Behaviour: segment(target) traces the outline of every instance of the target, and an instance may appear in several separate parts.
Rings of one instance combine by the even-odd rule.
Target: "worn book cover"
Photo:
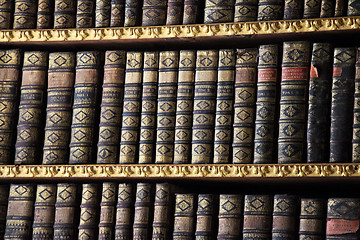
[[[325,205],[323,199],[313,198],[301,198],[301,205],[299,221],[299,240],[309,240],[307,239],[315,240],[319,240],[324,239],[325,233],[325,216],[326,212]]]
[[[77,1],[75,0],[55,0],[54,15],[54,28],[56,29],[69,28],[73,28],[75,27],[76,13]]]
[[[259,0],[258,4],[258,8],[257,21],[274,20],[282,19],[284,14],[283,15],[284,9],[284,1],[282,0]]]
[[[133,240],[151,239],[151,227],[153,219],[153,215],[154,193],[153,188],[155,185],[151,183],[137,183],[136,192],[135,202],[134,206],[135,210],[134,211],[133,234]]]
[[[95,27],[98,28],[106,27],[110,27],[111,9],[111,0],[96,0],[95,5]]]
[[[235,0],[205,0],[204,17],[204,23],[216,23],[229,22],[233,22],[234,20],[234,6]]]
[[[94,27],[95,19],[95,0],[77,0],[76,19],[76,28],[90,28]]]
[[[195,229],[196,201],[196,194],[175,194],[175,208],[174,219],[173,240],[189,240],[193,239]]]
[[[236,0],[235,3],[234,22],[241,22],[256,21],[257,17],[258,7],[258,0]]]
[[[243,217],[243,196],[236,194],[220,194],[219,201],[218,229],[217,239],[241,239],[242,233],[242,229],[241,229]]]
[[[36,26],[36,21],[37,1],[35,0],[15,0],[15,4],[13,14],[14,21],[13,24],[13,28],[16,29],[34,29]]]
[[[101,240],[105,240],[114,239],[115,233],[115,225],[116,209],[117,199],[118,193],[117,195],[118,185],[114,182],[104,182],[102,185],[102,191],[100,207],[100,217],[98,226],[99,230],[98,239]]]
[[[142,26],[150,26],[165,25],[166,21],[167,1],[168,0],[147,0],[143,2],[142,13]]]
[[[115,239],[132,239],[132,226],[134,218],[134,211],[135,189],[134,185],[129,183],[120,183],[118,186],[118,194],[116,210],[115,236]]]

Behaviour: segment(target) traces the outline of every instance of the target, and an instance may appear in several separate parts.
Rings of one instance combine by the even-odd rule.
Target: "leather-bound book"
[[[347,16],[359,16],[360,14],[360,9],[357,1],[355,0],[348,0],[347,5]]]
[[[274,195],[273,215],[272,232],[272,240],[281,240],[285,239],[289,240],[293,240],[297,239],[298,235],[298,200],[296,196],[288,195]]]
[[[154,163],[155,150],[156,128],[157,107],[158,87],[159,54],[159,52],[145,52],[144,55],[143,80],[142,98],[141,111],[140,131],[139,152],[139,163]]]
[[[33,51],[35,52],[25,52],[22,73],[22,80],[20,100],[19,111],[19,116],[17,128],[17,138],[15,146],[16,150],[14,164],[34,164],[38,163],[41,156],[43,136],[45,110],[46,94],[48,59],[48,52]]]
[[[112,182],[104,182],[102,185],[102,194],[100,206],[99,232],[98,239],[101,240],[109,240],[114,239],[115,233],[115,224],[117,196],[117,190],[118,186],[116,183]]]
[[[305,143],[307,98],[309,74],[311,46],[309,42],[300,41],[298,42],[284,42],[283,47],[282,70],[281,82],[280,101],[279,131],[278,144],[278,163],[299,163],[305,161]]]
[[[284,6],[284,1],[282,0],[259,0],[258,4],[258,8],[257,21],[272,20],[276,20],[281,19],[283,18]]]
[[[320,14],[320,18],[324,18],[333,17],[334,15],[334,7],[335,3],[334,0],[323,0],[321,1]]]
[[[75,27],[76,13],[76,5],[77,1],[75,0],[55,0],[54,15],[54,28],[56,29],[73,28]]]
[[[351,162],[352,136],[353,111],[354,101],[354,88],[356,53],[356,48],[335,48],[334,51],[333,74],[332,87],[331,110],[330,142],[330,162]],[[356,126],[357,122],[356,120],[354,125]]]
[[[214,154],[213,163],[230,163],[231,148],[232,132],[233,105],[234,93],[235,71],[235,64],[236,60],[235,51],[232,49],[219,49],[218,75],[217,88],[216,111],[215,122],[214,145]]]
[[[335,3],[335,5],[334,16],[337,17],[345,16],[346,14],[347,6],[346,6],[348,2],[348,0],[336,0]]]
[[[120,131],[123,102],[123,98],[125,71],[126,54],[125,51],[119,50],[114,50],[112,51],[106,51],[105,56],[104,74],[102,90],[102,94],[99,129],[99,138],[97,146],[97,163],[117,163],[119,158]]]
[[[53,27],[53,20],[54,6],[54,2],[50,0],[39,0],[38,3],[37,8],[36,27],[38,29],[49,29]]]
[[[132,239],[132,228],[134,212],[134,206],[135,192],[134,185],[127,183],[120,183],[118,186],[118,196],[116,209],[116,213],[115,236],[115,240],[128,240]]]
[[[96,0],[95,5],[95,27],[98,28],[106,27],[110,27],[111,9],[111,0]]]
[[[15,2],[14,10],[13,15],[14,20],[13,27],[15,29],[34,29],[36,26],[36,21],[37,1],[35,0],[14,0]]]
[[[203,1],[197,0],[184,0],[184,10],[182,24],[192,24],[199,23],[201,18],[201,11],[203,8],[202,3],[203,5]]]
[[[285,20],[294,19],[301,19],[303,15],[304,5],[304,0],[285,0],[284,7],[284,15],[283,19]]]
[[[179,51],[163,51],[165,52],[160,52],[159,63],[158,97],[157,116],[156,144],[155,163],[173,163],[174,147],[175,124],[176,116],[176,103],[178,74],[179,58]]]
[[[218,195],[212,194],[199,194],[198,199],[196,216],[196,220],[195,239],[198,240],[211,240],[216,238],[217,230],[217,220],[216,211],[218,208]]]
[[[125,9],[124,22],[124,26],[127,27],[137,26],[141,25],[141,18],[142,10],[141,8],[143,1],[133,0],[125,0]]]
[[[218,233],[217,238],[218,240],[235,239],[241,239],[242,233],[242,228],[241,230],[243,215],[243,196],[236,194],[220,194],[219,201],[218,229]]]
[[[153,219],[153,208],[154,198],[153,189],[152,189],[154,185],[150,183],[137,183],[134,215],[133,230],[133,240],[151,239],[151,227]]]
[[[55,52],[49,54],[48,85],[47,93],[47,98],[46,121],[42,164],[63,164],[68,163],[70,137],[72,113],[73,95],[73,90],[75,78],[75,53],[71,52]]]
[[[125,4],[125,0],[111,0],[111,4],[110,21],[110,27],[123,27],[124,25],[124,18]]]
[[[229,22],[233,22],[234,20],[234,4],[235,0],[205,0],[204,17],[204,23],[216,23]]]
[[[98,123],[98,116],[97,111],[98,107],[98,92],[101,85],[100,76],[101,53],[96,51],[89,51],[85,52],[77,52],[77,56],[76,75],[74,89],[74,98],[71,131],[70,151],[69,164],[82,164],[95,162],[94,157],[95,149],[94,145],[97,140],[97,136],[95,134],[95,127]]]
[[[0,239],[3,239],[5,233],[6,221],[8,204],[9,190],[9,185],[7,184],[4,184],[0,185]]]
[[[167,3],[167,10],[166,21],[166,25],[177,25],[182,24],[183,20],[184,2],[184,0],[168,0]]]
[[[76,19],[76,28],[90,28],[94,27],[95,13],[95,0],[77,0]]]
[[[301,203],[299,229],[299,240],[319,240],[324,239],[325,235],[325,217],[326,211],[324,201],[323,199],[309,198],[302,198]]]
[[[152,26],[163,25],[166,23],[166,19],[167,1],[165,0],[146,0],[143,2],[142,15],[142,26]]]
[[[307,125],[307,162],[328,162],[329,146],[329,128],[330,124],[329,120],[330,110],[331,83],[332,75],[332,70],[333,50],[331,44],[327,43],[314,43],[313,46],[311,62],[309,88],[309,93]]]
[[[241,22],[256,21],[257,17],[258,5],[258,0],[236,0],[235,3],[235,9],[234,18],[234,22]]]
[[[355,87],[354,100],[353,119],[353,123],[352,150],[352,162],[360,162],[360,48],[356,48],[356,55],[355,76]]]
[[[0,15],[2,20],[0,24],[0,29],[10,29],[12,26],[13,16],[13,12],[12,7],[13,9],[14,0],[6,0],[8,1],[4,1],[4,2],[0,7]]]
[[[257,70],[257,61],[258,49],[253,48],[251,49],[238,49],[237,52],[236,66],[235,85],[234,113],[233,134],[233,157],[232,159],[233,163],[253,163],[254,141],[255,114],[256,106],[256,92]]]
[[[195,225],[196,203],[196,194],[175,194],[175,208],[174,219],[173,240],[189,240],[193,239],[194,234],[195,230]]]
[[[323,1],[319,0],[304,0],[304,6],[303,17],[304,19],[315,18],[319,18],[320,16],[321,2]]]

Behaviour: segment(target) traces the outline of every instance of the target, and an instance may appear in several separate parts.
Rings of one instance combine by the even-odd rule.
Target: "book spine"
[[[6,221],[8,204],[9,190],[9,185],[7,184],[2,184],[4,185],[0,185],[0,239],[4,239],[5,230],[6,226]]]
[[[77,0],[76,23],[76,28],[89,28],[94,27],[94,14],[95,14],[94,10],[95,0]]]
[[[337,17],[345,16],[346,12],[347,8],[346,10],[345,2],[347,5],[348,1],[349,0],[336,0],[335,3],[335,7],[334,16]]]
[[[184,0],[168,0],[167,3],[167,10],[166,21],[166,25],[178,25],[182,23],[183,22]]]
[[[333,17],[334,15],[334,1],[332,0],[323,0],[321,1],[320,14],[320,18],[324,18]]]
[[[15,146],[16,150],[14,164],[35,164],[41,155],[41,151],[40,146],[42,146],[43,135],[44,105],[46,97],[46,86],[48,59],[48,52],[43,52],[36,51],[32,52],[25,52],[22,73],[22,81],[19,110],[19,118],[17,128],[17,138]]]
[[[217,88],[216,111],[215,121],[214,144],[214,154],[213,163],[229,163],[230,161],[232,133],[232,120],[233,106],[234,92],[235,70],[235,64],[236,60],[235,51],[232,49],[219,49],[218,76]]]
[[[72,114],[73,90],[75,75],[75,54],[71,52],[58,52],[49,54],[48,86],[46,117],[46,121],[42,164],[63,164],[68,163],[70,135]]]
[[[54,28],[57,29],[67,28],[71,28],[75,27],[76,13],[76,0],[55,0],[54,15]]]
[[[319,240],[324,239],[324,220],[325,214],[324,203],[322,199],[306,199],[301,199],[301,204],[299,228],[299,240],[309,240],[307,239]]]
[[[257,21],[275,20],[282,19],[284,10],[283,8],[284,2],[283,0],[259,0],[258,4],[258,8]]]
[[[163,25],[166,23],[166,19],[167,1],[165,0],[148,0],[143,2],[142,25],[143,26],[150,26]]]
[[[133,240],[151,239],[151,222],[153,219],[153,212],[152,205],[154,200],[153,198],[152,183],[137,183],[136,197],[135,204],[134,218],[133,227]]]
[[[193,120],[192,116],[193,112],[194,85],[195,77],[196,55],[196,51],[192,50],[182,50],[179,57],[178,84],[176,110],[175,135],[174,144],[174,164],[191,163],[191,144],[192,124]]]
[[[111,0],[96,0],[95,5],[95,27],[98,28],[106,27],[110,27],[111,9]]]
[[[77,56],[76,75],[74,89],[74,94],[73,113],[71,129],[70,153],[69,162],[71,164],[76,164],[93,163],[93,154],[95,138],[95,127],[98,119],[96,113],[97,107],[98,90],[100,83],[99,78],[100,52],[94,51],[90,51],[88,52],[78,52]]]
[[[309,77],[310,51],[311,47],[309,42],[284,42],[283,51],[281,85],[279,126],[278,149],[278,163],[299,163],[304,161],[305,156],[304,152],[305,148],[306,114],[306,107]]]
[[[121,164],[128,163],[135,163],[137,150],[139,125],[141,106],[140,107],[141,102],[142,82],[143,56],[143,52],[127,52],[127,60],[125,73],[124,96],[123,105],[122,126],[121,131],[120,152],[119,161]]]
[[[53,27],[53,1],[49,0],[39,0],[38,3],[37,7],[36,26],[37,29],[49,29]]]
[[[142,1],[134,0],[125,0],[125,9],[124,26],[126,27],[139,26],[141,23],[141,5]]]
[[[133,213],[134,209],[133,208],[134,204],[134,200],[133,185],[128,183],[121,183],[118,187],[118,197],[116,211],[115,237],[115,240],[128,240],[132,239],[132,233]]]
[[[165,51],[160,53],[159,70],[158,100],[157,98],[158,105],[157,110],[157,125],[156,150],[155,163],[173,163],[174,145],[175,126],[176,114],[176,103],[178,74],[179,58],[179,51]]]
[[[356,54],[355,75],[355,87],[354,100],[353,119],[353,125],[352,146],[352,162],[360,162],[360,48],[356,48]]]
[[[123,27],[124,25],[124,18],[125,4],[125,0],[111,0],[111,4],[110,19],[110,27]]]
[[[199,194],[198,197],[196,224],[195,237],[196,240],[210,240],[215,238],[216,236],[216,231],[217,223],[215,213],[216,207],[218,204],[216,196],[213,194]]]
[[[254,141],[254,137],[256,101],[256,92],[257,70],[257,61],[258,49],[238,49],[237,52],[236,66],[235,85],[234,115],[233,132],[233,163],[253,163]]]
[[[192,142],[192,163],[211,163],[213,158],[213,146],[214,136],[216,93],[217,73],[219,54],[217,50],[198,50],[197,53],[195,77],[195,85],[193,115]]]
[[[321,2],[323,1],[319,0],[304,0],[304,7],[303,18],[306,19],[315,18],[319,18],[320,16]]]
[[[35,192],[35,184],[11,184],[10,189],[8,201],[7,215],[6,220],[6,225],[4,239],[31,239],[31,229],[33,217],[33,212]]]
[[[297,239],[297,225],[298,227],[297,220],[297,199],[295,196],[287,195],[275,195],[274,198],[273,216],[272,231],[272,240],[280,240],[284,239],[293,240]]]
[[[206,0],[205,2],[204,15],[204,22],[205,24],[210,23],[214,23],[233,22],[234,20],[234,12],[235,0]]]
[[[356,0],[348,0],[347,5],[347,16],[359,16],[360,14],[360,9]]]
[[[242,230],[240,226],[242,226],[243,202],[243,196],[234,194],[230,195],[226,194],[220,194],[219,203],[218,227],[218,232],[217,239],[241,239]]]
[[[174,221],[173,240],[189,240],[193,239],[195,227],[195,221],[196,197],[194,194],[175,194],[175,206]]]
[[[114,239],[115,233],[115,228],[114,230],[115,224],[116,205],[117,191],[117,184],[112,182],[104,182],[102,188],[102,194],[100,206],[99,232],[98,239],[101,240],[105,240]]]
[[[332,85],[331,112],[330,141],[330,162],[351,162],[352,132],[354,97],[355,62],[355,57],[356,53],[355,48],[335,48],[334,51],[333,76]]]
[[[36,21],[37,1],[35,0],[15,0],[15,4],[13,16],[14,18],[13,28],[16,29],[32,29],[36,27]]]
[[[36,198],[34,206],[34,218],[32,228],[32,239],[51,240],[53,239],[53,232],[54,234],[53,227],[55,214],[55,210],[56,192],[57,188],[56,184],[38,184],[36,192]]]
[[[54,231],[54,240],[75,239],[76,234],[75,227],[77,226],[76,211],[78,207],[77,198],[77,188],[78,188],[77,184],[63,183],[59,183],[57,186],[57,191],[55,207],[55,218],[53,227]]]
[[[234,18],[234,22],[241,22],[256,21],[257,17],[258,4],[258,0],[236,0],[235,3],[235,9]]]
[[[200,11],[202,10],[201,6],[201,2],[203,1],[195,0],[184,0],[184,11],[182,24],[192,24],[199,23],[200,19]]]
[[[22,57],[22,52],[18,49],[11,50],[0,50],[0,75],[3,76],[0,81],[1,85],[0,92],[0,97],[1,101],[0,106],[0,117],[2,124],[0,124],[0,164],[10,164],[14,158],[14,148],[16,137],[16,131],[17,117],[20,94],[21,76],[20,76]]]
[[[2,20],[0,24],[0,29],[10,29],[12,25],[12,18],[13,13],[12,9],[14,1],[15,0],[7,0],[9,1],[5,1],[0,7],[0,15]]]
[[[307,132],[307,162],[327,162],[329,150],[328,142],[329,136],[330,95],[331,91],[332,61],[333,50],[331,44],[325,43],[314,43],[313,46],[310,71],[309,90]]]
[[[157,106],[158,88],[158,81],[159,59],[159,52],[145,52],[144,55],[143,82],[141,119],[140,126],[139,157],[139,163],[145,164],[146,163],[154,163],[155,149],[156,123]]]
[[[303,15],[304,5],[304,0],[285,0],[284,7],[284,14],[283,18],[284,20],[295,19],[301,19]]]
[[[115,50],[113,51],[106,51],[105,56],[104,75],[103,79],[102,94],[101,108],[100,112],[99,135],[97,154],[97,163],[117,163],[119,158],[119,154],[120,132],[123,101],[125,70],[126,52],[119,50]]]

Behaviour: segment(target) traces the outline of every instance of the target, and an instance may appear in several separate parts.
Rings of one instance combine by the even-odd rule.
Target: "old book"
[[[184,0],[168,0],[167,3],[167,10],[166,21],[166,25],[177,25],[182,24],[183,20],[184,2]]]
[[[111,0],[96,0],[95,5],[95,27],[98,28],[106,27],[110,27],[111,9]]]
[[[333,17],[334,15],[334,1],[332,0],[323,0],[321,1],[320,14],[320,18],[324,18]]]
[[[158,97],[157,116],[156,147],[155,163],[173,163],[174,145],[175,126],[176,114],[176,103],[178,74],[179,58],[179,51],[164,51],[160,52],[159,63]]]
[[[54,28],[56,29],[69,28],[73,28],[75,27],[76,13],[76,5],[77,1],[75,0],[55,0],[54,15]]]
[[[138,153],[138,140],[140,121],[142,82],[143,54],[143,52],[127,52],[127,60],[125,74],[124,94],[123,105],[122,125],[121,132],[120,151],[119,162],[123,164],[126,163],[135,163]]]
[[[96,51],[89,51],[85,52],[77,52],[77,56],[76,75],[74,89],[74,98],[71,131],[70,151],[69,164],[75,164],[94,163],[94,144],[97,140],[97,136],[95,136],[95,127],[98,123],[97,108],[98,110],[98,91],[101,83],[99,77],[100,73],[101,53]]]
[[[283,10],[284,1],[282,0],[259,0],[258,4],[258,8],[257,21],[272,20],[276,20],[281,19],[283,18],[283,14],[284,8]]]
[[[346,14],[346,9],[347,11],[345,3],[347,4],[348,2],[348,0],[337,0],[335,1],[335,5],[334,16],[336,17],[345,16]]]
[[[123,101],[125,70],[126,55],[125,51],[119,50],[114,50],[112,51],[106,51],[105,56],[104,75],[103,79],[102,94],[99,129],[99,138],[97,146],[97,163],[117,163],[119,158],[119,154],[120,132]]]
[[[356,0],[348,0],[347,5],[347,16],[358,16],[360,15],[360,11],[359,4]]]
[[[278,45],[261,45],[259,48],[257,93],[256,108],[255,125],[254,148],[254,163],[259,164],[276,162],[275,157],[276,157],[275,144],[276,142],[275,137],[275,133],[277,129],[276,123],[277,117],[277,107],[278,93],[277,93],[279,76],[278,72],[279,68],[279,49]]]
[[[153,219],[153,202],[154,204],[153,184],[149,183],[137,183],[136,194],[134,215],[133,230],[133,239],[139,239],[137,240],[146,239],[151,239],[151,226]]]
[[[356,48],[356,54],[355,75],[355,85],[354,100],[353,119],[353,125],[352,146],[352,162],[360,162],[360,48]]]
[[[201,12],[201,11],[203,8],[203,1],[197,0],[184,0],[184,10],[182,24],[192,24],[199,23],[202,15]]]
[[[242,226],[243,212],[243,196],[236,194],[220,194],[219,201],[218,229],[217,239],[221,240],[230,239],[241,239],[242,234],[242,230],[240,226]]]
[[[174,219],[173,240],[189,240],[193,239],[195,228],[195,224],[196,202],[196,194],[180,194],[176,193],[175,196],[175,208]]]
[[[254,145],[254,131],[255,123],[256,97],[257,66],[257,60],[258,50],[254,48],[255,49],[238,49],[237,52],[236,66],[235,87],[234,112],[233,129],[233,163],[253,163]]]
[[[2,20],[0,24],[0,29],[9,29],[12,27],[13,15],[13,9],[14,0],[7,0],[9,1],[4,1],[4,2],[0,7],[0,15]]]
[[[167,1],[165,0],[147,0],[143,2],[142,15],[142,26],[150,26],[163,25],[166,23],[166,19]]]
[[[354,90],[355,68],[355,62],[356,48],[335,48],[334,51],[333,74],[332,86],[331,109],[330,143],[330,162],[351,162],[352,136],[353,108],[354,104]]]
[[[234,1],[236,0],[205,0],[204,17],[204,23],[216,23],[229,22],[233,22],[234,20]]]
[[[50,0],[39,0],[38,3],[37,8],[36,27],[38,29],[49,29],[53,27],[53,13],[54,5],[53,7],[54,2]]]
[[[284,14],[283,18],[284,20],[293,19],[301,19],[303,15],[304,5],[304,0],[285,0],[284,5]]]
[[[307,126],[307,162],[328,162],[329,146],[329,125],[331,87],[332,69],[333,50],[331,44],[327,43],[314,43],[313,46],[311,62],[309,86],[309,92]]]
[[[95,6],[95,0],[77,0],[76,19],[76,28],[89,28],[94,27],[94,22]]]
[[[176,114],[175,130],[174,149],[174,164],[191,163],[191,156],[192,124],[193,120],[192,116],[193,112],[194,83],[195,80],[196,50],[180,50],[179,60],[177,93]]]
[[[208,240],[215,239],[216,235],[217,221],[217,216],[215,215],[218,205],[218,196],[214,194],[199,194],[198,199],[196,217],[195,240]]]
[[[11,184],[10,189],[8,201],[7,215],[6,220],[6,225],[4,239],[31,239],[31,229],[33,218],[33,212],[35,193],[35,184]]]
[[[54,231],[54,240],[75,239],[77,235],[76,226],[78,226],[77,210],[79,206],[77,198],[78,192],[78,184],[62,183],[57,183],[57,190],[55,208],[55,218],[53,227]]]
[[[100,216],[98,228],[99,233],[98,238],[100,240],[105,240],[114,239],[115,233],[115,220],[117,197],[118,184],[117,184],[113,182],[104,182],[102,185],[102,193],[100,207]]]
[[[52,240],[54,232],[53,227],[55,216],[55,208],[57,185],[55,184],[38,184],[37,186],[35,202],[34,207],[34,218],[32,228],[32,239],[37,240],[37,239],[48,240]]]
[[[257,17],[258,4],[258,0],[236,0],[235,3],[234,22],[239,22],[256,21]]]
[[[125,0],[125,6],[124,25],[126,27],[139,26],[141,23],[141,17],[142,11],[141,7],[142,5],[142,1],[134,0]]]
[[[111,4],[110,19],[110,26],[113,27],[123,27],[124,25],[124,16],[125,0],[111,0]]]
[[[36,27],[36,21],[37,1],[35,0],[14,0],[15,2],[13,17],[14,18],[13,27],[15,29],[32,29]]]
[[[301,198],[301,205],[299,221],[299,240],[309,240],[307,239],[319,240],[324,239],[325,231],[325,227],[324,229],[325,223],[325,207],[323,199],[309,198]]]
[[[41,148],[43,139],[44,117],[44,106],[46,99],[47,70],[48,66],[48,52],[33,51],[35,52],[25,52],[22,73],[22,80],[20,101],[19,110],[19,116],[17,128],[17,138],[15,146],[16,150],[14,164],[34,164],[38,163],[41,156],[42,149]]]
[[[229,163],[230,161],[231,150],[232,130],[232,120],[234,92],[235,72],[235,64],[236,60],[235,51],[232,49],[219,49],[218,75],[217,88],[216,111],[215,121],[214,144],[214,152],[213,163]]]
[[[213,149],[214,133],[216,102],[216,95],[217,73],[219,54],[217,50],[198,50],[197,53],[195,79],[195,88],[194,95],[193,116],[192,139],[192,159],[191,163],[211,163],[213,159]]]
[[[319,0],[304,0],[304,6],[303,17],[304,19],[315,18],[319,18],[320,16],[321,2],[323,1]]]
[[[142,99],[141,110],[140,135],[139,146],[139,163],[154,163],[155,150],[156,128],[157,101],[158,93],[158,81],[159,59],[159,52],[144,52],[143,80]]]
[[[278,163],[299,163],[305,161],[305,148],[306,116],[306,109],[309,75],[309,71],[311,46],[309,42],[301,41],[297,42],[284,42],[283,47],[282,69],[280,99],[279,133],[278,142]]]
[[[6,124],[1,124],[0,129],[0,164],[8,164],[13,163],[15,149],[17,117],[20,92],[21,78],[20,74],[22,61],[22,54],[21,50],[17,49],[12,49],[8,50],[0,50],[0,74],[1,78],[0,83],[1,83],[0,94],[1,107],[0,108],[0,117],[1,121]]]
[[[48,84],[47,95],[46,123],[45,128],[45,132],[42,164],[63,164],[68,163],[70,137],[72,113],[73,93],[73,89],[75,77],[75,53],[69,52],[55,52],[49,54]]]
[[[297,239],[298,235],[298,205],[298,200],[296,196],[290,195],[275,195],[274,198],[273,212],[272,233],[272,239],[275,240],[283,240],[281,239],[293,240]]]
[[[327,204],[327,209],[326,232],[326,240],[346,240],[359,239],[359,229],[360,203],[360,199],[356,198],[329,198]]]
[[[8,204],[9,190],[9,185],[7,184],[1,184],[0,187],[0,237],[2,240],[5,233],[6,221]]]
[[[120,240],[124,239],[125,240],[132,239],[132,228],[134,209],[134,190],[135,190],[133,185],[129,183],[120,183],[118,186],[118,196],[116,210],[115,238],[116,240]]]

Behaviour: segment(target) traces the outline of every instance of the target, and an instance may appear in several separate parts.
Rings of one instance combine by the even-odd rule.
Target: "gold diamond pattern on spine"
[[[104,77],[103,79],[101,108],[99,130],[99,137],[97,155],[97,163],[117,163],[119,158],[119,154],[120,132],[123,102],[124,83],[126,55],[125,51],[117,50],[112,51],[107,51],[105,54]]]
[[[311,47],[310,42],[284,42],[283,47],[282,70],[280,98],[279,134],[278,141],[278,163],[300,163],[304,161],[305,155],[304,153],[305,149],[306,113],[306,109],[309,75],[309,71]]]
[[[133,221],[134,201],[134,190],[135,190],[133,185],[128,183],[121,183],[118,187],[118,197],[116,211],[116,216],[115,235],[115,239],[132,239],[132,225]]]
[[[175,194],[175,204],[174,223],[173,236],[173,240],[189,240],[193,239],[194,234],[195,230],[195,225],[196,203],[196,194]]]
[[[94,10],[95,0],[77,0],[77,4],[76,23],[76,28],[89,28],[94,27],[94,14],[95,14]]]
[[[158,86],[159,55],[159,52],[145,52],[144,55],[143,80],[142,99],[142,103],[140,129],[139,154],[139,163],[154,163],[155,149],[156,123],[157,106]]]
[[[199,23],[200,17],[200,11],[202,8],[201,3],[202,5],[202,1],[196,0],[184,0],[184,8],[183,19],[182,24],[192,24]]]
[[[352,162],[360,162],[360,48],[356,48],[356,55],[355,76],[355,87],[354,100],[353,119],[353,123],[352,150]]]
[[[151,183],[137,183],[136,197],[135,204],[134,218],[133,227],[133,239],[151,239],[151,222],[153,219],[153,204],[154,198],[152,188],[153,187]]]
[[[36,21],[37,1],[35,0],[15,0],[14,15],[14,19],[13,28],[16,29],[34,29],[36,26]]]
[[[180,53],[179,61],[178,78],[178,82],[176,110],[175,135],[174,146],[174,163],[178,164],[187,163],[191,163],[191,146],[192,124],[193,120],[192,116],[193,112],[194,83],[195,79],[196,51],[192,50],[181,50]]]
[[[295,196],[289,195],[275,195],[274,198],[273,214],[272,235],[272,240],[292,239],[296,239],[298,235],[297,231],[297,227],[298,211],[297,213],[298,200]]]
[[[195,77],[195,88],[194,97],[192,139],[192,163],[211,163],[213,159],[213,149],[214,133],[216,102],[216,94],[217,74],[219,54],[217,50],[198,50],[197,53]]]
[[[7,215],[6,220],[6,226],[4,238],[5,240],[16,239],[31,239],[31,229],[33,217],[33,212],[35,193],[35,184],[11,184],[10,189],[8,201]]]
[[[315,18],[319,18],[320,16],[321,2],[323,1],[319,0],[304,0],[304,8],[303,17],[304,19]]]
[[[17,140],[15,145],[16,151],[14,164],[33,164],[38,163],[38,161],[41,156],[43,136],[44,108],[46,92],[48,57],[48,52],[41,52],[35,51],[33,52],[25,52],[22,73],[22,81],[19,110],[19,116],[17,128]]]
[[[284,7],[284,15],[283,19],[287,20],[290,19],[301,19],[303,15],[304,5],[304,0],[285,0]]]
[[[258,4],[258,0],[236,0],[235,3],[235,9],[234,18],[234,22],[239,22],[256,21],[257,17]]]
[[[97,28],[106,27],[110,27],[111,8],[111,0],[96,0],[95,5],[95,27]]]
[[[256,105],[255,127],[254,150],[254,163],[271,163],[275,162],[275,144],[276,120],[277,116],[276,112],[278,79],[279,79],[278,72],[279,63],[278,58],[278,45],[261,45],[259,48],[258,71],[257,96]]]
[[[213,163],[229,163],[230,161],[231,148],[232,132],[232,121],[234,92],[235,72],[235,64],[236,60],[235,51],[231,49],[219,49],[218,76],[217,89],[216,112],[215,122],[214,145],[214,154]]]
[[[321,1],[320,14],[320,18],[324,18],[333,17],[334,15],[334,1],[332,0],[323,0]]]
[[[0,17],[1,15],[0,29],[9,29],[11,28],[12,20],[12,6],[14,2],[13,0],[6,0],[8,1],[3,1],[0,7]]]
[[[315,240],[319,240],[323,239],[324,232],[325,214],[324,201],[321,199],[317,199],[301,198],[301,205],[299,227],[299,240],[307,240],[311,239]]]
[[[58,52],[54,53],[50,53],[49,58],[48,83],[48,88],[45,132],[42,164],[63,164],[68,163],[69,152],[70,134],[72,114],[73,93],[73,89],[75,77],[75,53],[69,52]]]
[[[20,85],[21,81],[20,72],[21,68],[22,54],[18,48],[13,50],[0,50],[0,75],[2,76],[0,82],[1,83],[0,90],[0,160],[0,164],[7,164],[12,163],[12,159],[14,159],[14,148],[16,137],[16,129],[18,108],[20,92]]]
[[[349,0],[347,4],[347,16],[359,16],[360,14],[359,1],[355,0]]]
[[[115,225],[116,206],[117,194],[117,184],[112,182],[104,182],[102,186],[102,194],[100,206],[99,234],[97,239],[102,240],[114,239],[115,233],[114,229]]]
[[[217,208],[217,196],[213,194],[199,194],[198,196],[197,213],[196,222],[195,239],[198,240],[207,240],[214,239],[216,236],[217,216],[215,215],[215,211]]]
[[[142,25],[143,26],[150,26],[165,25],[166,21],[167,0],[146,0],[143,2]]]
[[[241,239],[242,230],[240,226],[242,226],[243,202],[243,196],[239,195],[231,194],[233,195],[225,194],[221,194],[219,199],[218,232],[217,239]]]
[[[76,11],[76,5],[77,1],[75,0],[55,0],[54,17],[54,28],[57,29],[67,28],[71,28],[75,27]]]
[[[345,3],[348,4],[348,0],[336,0],[335,3],[335,7],[334,16],[337,17],[344,16],[346,13],[346,7]]]
[[[124,163],[135,163],[137,158],[138,148],[138,139],[141,105],[142,80],[143,60],[143,52],[127,52],[125,76],[124,95],[123,106],[122,125],[121,132],[120,151],[119,162],[123,164]]]
[[[5,184],[1,185],[0,186],[0,235],[2,238],[2,240],[5,233],[6,221],[8,204],[9,190],[9,185]]]
[[[137,26],[141,24],[141,5],[142,1],[134,0],[125,0],[125,9],[124,26],[127,27]]]
[[[257,49],[238,49],[237,52],[236,66],[235,87],[234,113],[233,134],[233,163],[253,163],[254,142],[254,138],[256,99],[256,90],[257,68]]]
[[[53,239],[53,227],[55,215],[55,210],[56,194],[57,188],[56,184],[38,184],[37,187],[35,204],[34,205],[34,218],[32,228],[32,239],[51,240]]]
[[[39,29],[49,29],[53,27],[53,1],[49,0],[39,0],[38,2],[37,9],[36,28]]]
[[[59,183],[57,186],[57,191],[55,207],[55,219],[53,229],[54,227],[54,240],[75,239],[76,237],[76,228],[78,223],[76,217],[77,213],[77,209],[79,206],[77,202],[77,188],[78,188],[77,184]]]
[[[110,21],[110,26],[113,27],[123,27],[124,25],[124,16],[125,0],[111,0],[111,4]]]
[[[257,21],[271,20],[275,20],[282,19],[283,17],[283,9],[284,1],[282,0],[259,0],[258,4],[258,8]]]
[[[235,0],[206,0],[205,2],[204,15],[204,23],[216,23],[229,22],[233,22],[234,20],[234,6]]]
[[[332,82],[331,113],[330,119],[331,123],[330,130],[330,162],[351,162],[352,136],[353,130],[352,125],[353,121],[354,93],[355,66],[356,58],[356,48],[335,48],[334,51],[333,74]],[[357,120],[355,124],[357,127]]]
[[[183,14],[184,0],[168,0],[167,3],[167,8],[166,25],[178,25],[182,23],[183,21]]]
[[[175,126],[176,114],[176,106],[177,86],[178,76],[179,56],[179,52],[175,51],[166,51],[160,52],[159,65],[159,77],[158,92],[157,123],[157,129],[156,148],[155,163],[173,163],[174,145]]]

